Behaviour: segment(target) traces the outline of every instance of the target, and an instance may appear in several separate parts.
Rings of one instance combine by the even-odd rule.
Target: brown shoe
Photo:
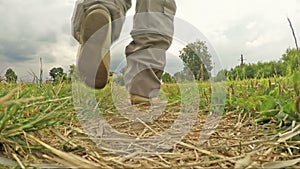
[[[100,89],[104,88],[108,81],[110,60],[110,51],[109,51],[111,43],[111,19],[110,14],[107,9],[103,8],[98,8],[88,11],[85,17],[81,26],[80,38],[81,48],[78,60],[78,67],[79,75],[82,81],[84,81],[86,85],[92,88]],[[92,36],[97,32],[96,37]],[[100,34],[96,31],[101,30]]]
[[[138,95],[130,95],[130,100],[132,105],[136,105],[139,106],[137,105],[144,106],[151,106],[150,98],[143,97]]]

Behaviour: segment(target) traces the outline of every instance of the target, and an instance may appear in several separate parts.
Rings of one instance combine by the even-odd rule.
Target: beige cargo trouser
[[[126,87],[130,94],[137,95],[144,97],[151,98],[157,95],[161,85],[161,78],[166,62],[166,51],[170,46],[172,42],[172,38],[174,31],[174,17],[176,10],[175,0],[137,0],[136,8],[136,12],[133,23],[133,27],[131,34],[133,40],[126,48],[126,55],[127,65],[124,78]],[[87,9],[91,6],[99,4],[107,8],[110,13],[112,21],[117,20],[122,20],[122,22],[113,22],[112,27],[112,42],[116,41],[120,34],[127,10],[131,7],[131,0],[78,0],[76,6],[80,5],[84,6],[83,9]],[[80,32],[80,26],[81,20],[80,16],[73,16],[72,26],[73,35],[77,40],[76,32]]]

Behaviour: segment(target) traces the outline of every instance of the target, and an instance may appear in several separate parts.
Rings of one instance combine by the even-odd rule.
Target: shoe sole
[[[110,52],[109,52],[111,37],[111,22],[110,17],[107,11],[103,9],[95,9],[86,16],[82,25],[82,32],[80,39],[81,44],[83,48],[78,59],[78,68],[80,77],[85,83],[89,87],[97,89],[101,89],[105,87],[108,81],[110,60]],[[93,37],[96,32],[101,29],[101,42]],[[104,50],[106,53],[102,54]]]

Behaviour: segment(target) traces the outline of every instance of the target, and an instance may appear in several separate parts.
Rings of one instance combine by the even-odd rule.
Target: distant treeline
[[[284,76],[291,75],[293,72],[298,70],[299,60],[300,56],[300,52],[295,49],[287,49],[286,53],[282,55],[282,57],[279,61],[275,61],[265,62],[264,63],[260,62],[253,64],[248,64],[240,65],[230,70],[222,70],[218,73],[217,78],[220,77],[225,74],[228,79],[231,80],[239,80],[255,78],[266,78]]]

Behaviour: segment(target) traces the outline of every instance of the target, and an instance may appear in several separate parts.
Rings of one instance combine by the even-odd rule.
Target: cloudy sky
[[[286,49],[295,46],[289,25],[286,18],[289,17],[293,23],[296,33],[300,37],[300,0],[227,0],[223,1],[219,0],[176,0],[177,4],[177,11],[176,16],[196,27],[208,40],[215,50],[223,67],[228,69],[239,64],[238,59],[242,53],[245,57],[247,63],[263,62],[273,60],[279,60]],[[0,0],[0,76],[4,75],[7,68],[12,68],[22,80],[28,80],[32,79],[32,73],[39,74],[39,58],[43,58],[44,79],[48,78],[49,70],[53,67],[61,66],[67,71],[69,65],[75,63],[78,44],[72,37],[70,31],[70,19],[74,8],[75,0]],[[168,57],[168,69],[176,68],[178,57],[174,58]],[[180,50],[179,45],[174,44],[171,49],[174,55]],[[134,7],[128,13],[128,15],[134,15]],[[113,65],[118,65],[118,63],[113,63]]]

